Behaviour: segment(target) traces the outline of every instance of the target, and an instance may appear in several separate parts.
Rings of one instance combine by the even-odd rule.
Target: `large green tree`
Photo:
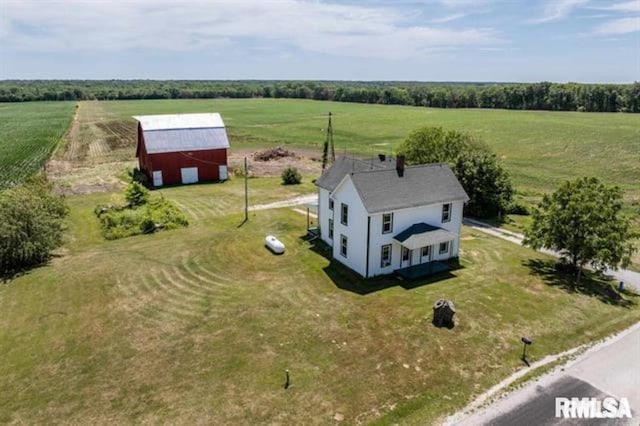
[[[524,244],[537,249],[543,248],[557,251],[572,266],[576,276],[576,281],[580,280],[582,268],[588,264],[597,270],[614,269],[627,266],[635,249],[631,241],[634,236],[631,231],[629,219],[622,215],[622,191],[617,186],[607,186],[595,178],[582,178],[563,183],[557,191],[550,195],[545,195],[541,203],[533,213],[533,221],[526,233]]]
[[[467,213],[476,217],[495,217],[501,212],[506,211],[513,196],[513,188],[507,173],[498,162],[495,154],[484,151],[473,150],[461,152],[456,159],[453,170],[470,199],[465,208]]]
[[[423,127],[413,131],[403,143],[399,146],[398,151],[406,156],[407,164],[448,163],[452,169],[470,198],[465,208],[465,213],[478,217],[493,217],[506,210],[512,198],[513,192],[512,184],[506,171],[501,166],[497,158],[485,144],[468,134],[452,130],[445,130],[440,127]]]
[[[62,198],[53,194],[51,186],[44,178],[36,177],[23,184],[0,193],[0,277],[10,275],[21,270],[45,262],[51,255],[52,251],[62,243],[64,227],[63,220],[68,211],[66,204]]]

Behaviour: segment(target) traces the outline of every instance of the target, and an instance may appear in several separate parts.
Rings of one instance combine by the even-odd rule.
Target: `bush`
[[[137,182],[131,182],[125,189],[125,198],[128,203],[130,207],[135,207],[140,206],[147,203],[149,199],[149,190],[147,189],[141,184]]]
[[[521,202],[516,201],[512,201],[512,202],[508,204],[506,211],[507,214],[521,215],[525,216],[530,215],[530,212],[527,206]]]
[[[96,207],[95,212],[101,223],[103,235],[106,239],[119,239],[135,235],[152,233],[162,229],[174,229],[188,226],[188,221],[184,214],[170,201],[161,197],[159,198],[149,199],[149,201],[134,208],[130,205],[129,208],[118,206],[110,206],[100,205]]]
[[[282,181],[284,185],[301,184],[302,177],[298,170],[294,167],[289,166],[282,173],[281,178],[282,176]]]
[[[68,209],[63,198],[53,194],[51,185],[42,177],[36,177],[29,180],[24,184],[10,189],[0,194],[0,275],[6,277],[19,271],[42,263],[49,259],[53,250],[61,245],[64,230],[63,219],[68,213]]]
[[[131,179],[132,182],[136,182],[146,186],[148,185],[148,176],[139,169],[136,167],[128,171],[128,174]]]

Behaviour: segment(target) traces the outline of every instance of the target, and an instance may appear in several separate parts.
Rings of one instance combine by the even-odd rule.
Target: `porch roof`
[[[419,223],[411,226],[405,230],[394,236],[394,240],[411,250],[423,247],[450,241],[458,237],[458,235],[444,229],[424,223]]]

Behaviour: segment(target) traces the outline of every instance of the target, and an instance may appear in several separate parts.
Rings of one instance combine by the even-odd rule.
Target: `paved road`
[[[561,370],[556,371],[537,380],[516,391],[486,408],[471,415],[451,422],[457,425],[494,425],[498,426],[517,425],[640,425],[640,323],[627,331],[604,343],[594,347]],[[601,399],[606,396],[611,396],[617,399],[623,397],[628,399],[632,412],[632,419],[559,419],[555,417],[555,397],[595,397]]]
[[[464,218],[463,223],[465,225],[482,232],[498,237],[516,244],[521,245],[524,238],[523,235],[496,227],[487,223],[468,218]],[[623,281],[627,287],[631,288],[640,293],[640,273],[634,271],[622,269],[615,271],[610,270],[605,273],[617,281]],[[539,250],[542,252],[556,257],[560,257],[559,253],[548,250]]]

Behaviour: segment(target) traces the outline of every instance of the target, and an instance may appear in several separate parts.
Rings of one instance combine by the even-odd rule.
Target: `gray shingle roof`
[[[396,235],[394,239],[398,241],[403,242],[410,238],[412,236],[434,231],[441,229],[441,228],[424,223],[419,223],[413,225]]]
[[[146,151],[150,154],[171,152],[192,151],[230,148],[226,132],[224,128],[193,128],[191,129],[159,130],[143,131]]]
[[[410,166],[405,168],[404,176],[400,177],[395,169],[378,170],[357,172],[351,174],[351,178],[360,196],[365,207],[369,213],[376,213],[453,201],[468,201],[469,198],[448,165],[439,163],[426,165]]]
[[[374,170],[395,169],[396,164],[394,159],[388,156],[383,163],[377,156],[372,160],[361,160],[344,156],[340,156],[336,160],[322,175],[315,183],[318,187],[325,189],[332,192],[336,187],[348,173]]]

